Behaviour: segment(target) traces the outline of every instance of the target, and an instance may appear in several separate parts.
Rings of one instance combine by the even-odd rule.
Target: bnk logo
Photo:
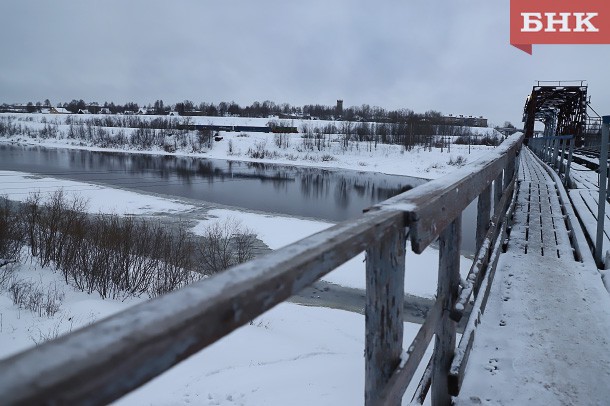
[[[510,41],[512,45],[532,55],[532,44],[610,44],[610,1],[606,0],[511,0],[510,23]]]

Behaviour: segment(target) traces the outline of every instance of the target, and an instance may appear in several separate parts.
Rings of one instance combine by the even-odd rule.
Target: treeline
[[[69,102],[56,103],[55,107],[61,107],[73,113],[77,113],[81,110],[87,110],[92,113],[98,113],[103,109],[111,114],[128,113],[134,113],[144,108],[147,114],[166,115],[173,110],[181,115],[256,117],[265,118],[271,116],[291,118],[311,118],[323,120],[365,121],[381,123],[413,123],[425,121],[434,124],[441,124],[442,113],[434,110],[423,113],[416,113],[409,109],[401,109],[389,110],[381,107],[365,104],[338,109],[337,105],[308,104],[303,106],[294,106],[287,103],[277,103],[268,100],[263,102],[256,101],[249,105],[243,106],[233,101],[216,103],[202,102],[198,104],[190,100],[186,100],[173,104],[168,104],[161,100],[157,100],[153,103],[140,105],[136,102],[130,102],[123,104],[111,102],[99,103],[75,99]],[[28,102],[26,112],[36,112],[53,106],[48,99],[43,102]],[[6,111],[10,106],[4,103],[1,107]]]
[[[171,227],[147,220],[113,215],[90,215],[85,211],[86,203],[79,198],[67,199],[61,190],[43,201],[40,194],[33,194],[21,205],[0,197],[0,274],[7,276],[5,270],[12,263],[19,261],[25,247],[41,266],[51,266],[60,271],[67,283],[87,293],[97,292],[102,298],[121,298],[145,294],[154,297],[182,287],[194,280],[223,270],[253,257],[253,245],[255,237],[250,231],[241,229],[237,223],[211,224],[204,232],[204,237],[196,238],[187,232],[182,224]]]

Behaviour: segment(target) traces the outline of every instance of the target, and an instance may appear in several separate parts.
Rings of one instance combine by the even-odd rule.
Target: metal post
[[[595,253],[595,258],[597,263],[602,269],[604,268],[603,259],[603,243],[605,211],[606,196],[607,178],[608,141],[609,137],[610,116],[603,116],[602,133],[602,141],[599,162],[599,193],[596,240]]]
[[[573,136],[569,141],[569,149],[568,160],[565,173],[565,177],[566,187],[570,187],[571,182],[570,181],[570,171],[573,153],[574,147],[575,139]]]
[[[559,168],[559,174],[560,176],[562,172],[565,174],[564,162],[567,139],[562,139],[561,142],[561,154]]]
[[[365,345],[365,405],[377,404],[379,397],[399,363],[402,351],[403,331],[404,283],[406,240],[404,226],[396,224],[392,231],[367,249],[366,274]]]
[[[556,137],[554,137],[553,142],[553,150],[552,163],[551,165],[553,169],[557,169],[558,160],[559,148],[559,139]]]

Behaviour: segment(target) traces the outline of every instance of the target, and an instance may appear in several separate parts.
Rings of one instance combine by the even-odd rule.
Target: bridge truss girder
[[[554,85],[541,85],[538,81],[538,85],[534,86],[531,93],[527,98],[523,113],[524,131],[526,139],[534,137],[534,126],[536,121],[542,121],[547,127],[552,124],[550,120],[555,121],[552,134],[545,134],[550,136],[559,135],[573,135],[578,141],[585,131],[587,115],[587,85],[580,81],[580,85],[565,86],[558,82]]]

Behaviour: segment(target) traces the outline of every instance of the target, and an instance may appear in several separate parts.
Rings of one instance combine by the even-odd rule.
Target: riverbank
[[[0,142],[60,148],[82,149],[96,151],[119,152],[221,159],[248,162],[257,162],[325,168],[351,169],[361,171],[408,176],[426,179],[434,179],[451,172],[458,166],[474,161],[495,147],[480,145],[461,145],[453,143],[458,137],[431,136],[429,149],[419,145],[406,150],[403,145],[383,144],[373,141],[361,141],[351,140],[346,143],[339,134],[325,135],[322,143],[301,134],[280,134],[249,132],[217,132],[219,141],[212,140],[197,146],[198,152],[193,151],[193,139],[198,137],[196,132],[187,132],[181,139],[179,134],[164,135],[163,147],[154,145],[144,148],[123,142],[119,147],[99,147],[100,143],[110,145],[119,137],[128,138],[138,129],[94,126],[81,124],[88,119],[97,119],[96,115],[69,116],[36,114],[25,114],[17,116],[1,113],[0,118],[14,117],[21,130],[18,134],[0,137]],[[198,117],[193,119],[198,123],[207,124],[234,125],[238,122],[243,125],[252,125],[256,119],[239,120],[231,117]],[[474,139],[485,136],[502,137],[497,131],[491,128],[466,127]],[[316,120],[302,120],[295,125],[319,128],[329,123]],[[76,126],[83,126],[82,137],[74,135]],[[95,135],[103,131],[103,141]],[[144,116],[145,120],[156,116]],[[65,124],[69,117],[70,124]]]
[[[165,223],[180,222],[187,224],[191,233],[201,235],[207,226],[215,222],[224,222],[230,219],[238,221],[242,226],[254,232],[265,247],[260,252],[277,249],[332,226],[334,223],[306,218],[292,217],[256,211],[252,211],[189,199],[174,198],[94,184],[10,171],[0,171],[0,183],[7,185],[19,185],[18,189],[11,186],[3,195],[9,199],[23,202],[33,193],[41,193],[43,197],[52,195],[56,190],[63,190],[68,198],[77,196],[87,202],[87,211],[92,214],[96,213],[140,216],[158,220]],[[436,293],[436,264],[439,252],[432,247],[418,255],[407,249],[405,294],[429,298]],[[361,289],[365,289],[364,256],[363,252],[324,277],[326,281],[347,287]],[[468,269],[470,260],[462,255],[462,269]]]
[[[362,393],[352,389],[363,387],[364,316],[352,312],[284,303],[124,398],[117,404],[149,404],[190,403],[216,405],[251,404],[281,405],[286,403],[306,405],[314,403],[321,404],[362,403]],[[186,221],[195,235],[211,222],[234,218],[257,233],[261,241],[271,249],[276,249],[331,226],[333,223],[242,210],[188,200],[107,187],[101,185],[7,171],[0,171],[0,183],[20,186],[7,195],[8,199],[24,201],[31,192],[41,191],[46,194],[58,189],[74,190],[90,204],[88,210],[92,213],[112,213],[142,216],[168,221]],[[41,269],[26,258],[12,272],[0,295],[0,356],[4,357],[43,341],[86,325],[141,302],[145,298],[131,298],[124,301],[106,300],[74,290],[52,268]],[[430,248],[418,256],[407,250],[405,293],[430,298],[435,294],[438,251]],[[14,306],[8,286],[12,280],[39,286],[44,291],[54,290],[61,297],[59,310],[51,316],[42,316]],[[364,254],[360,254],[325,277],[325,281],[361,290],[365,285]],[[412,340],[418,329],[417,324],[405,323],[405,346]],[[304,294],[316,301],[318,294],[314,288]],[[463,257],[462,272],[466,272],[469,261]]]

